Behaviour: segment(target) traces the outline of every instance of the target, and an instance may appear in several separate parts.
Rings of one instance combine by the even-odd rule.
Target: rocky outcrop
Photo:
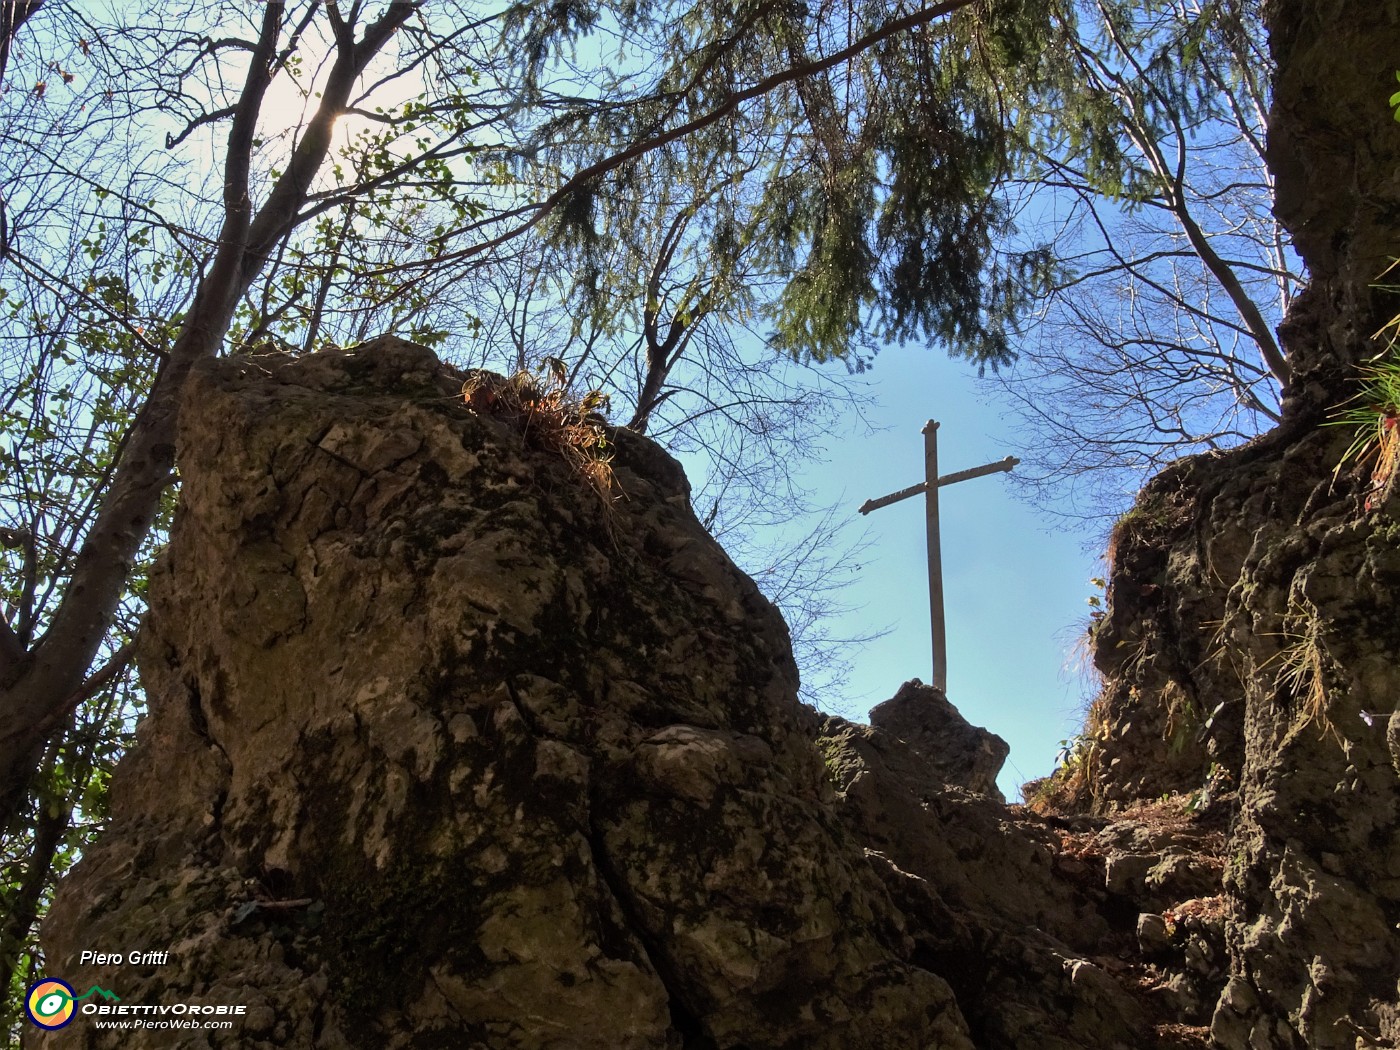
[[[151,584],[139,659],[151,711],[112,786],[112,824],[61,886],[43,932],[47,965],[78,988],[109,988],[144,1028],[98,1028],[89,1014],[34,1046],[737,1050],[1129,1050],[1210,1045],[1228,1050],[1362,1050],[1400,1046],[1400,665],[1400,496],[1338,466],[1350,436],[1325,425],[1397,304],[1370,286],[1400,239],[1393,122],[1384,105],[1400,35],[1386,4],[1277,0],[1268,7],[1281,72],[1270,136],[1280,206],[1314,277],[1281,333],[1293,368],[1282,427],[1244,448],[1178,463],[1152,482],[1113,536],[1107,610],[1093,637],[1107,685],[1074,755],[1080,813],[1004,806],[993,785],[1005,744],[965,723],[938,692],[910,682],[864,726],[804,709],[782,619],[695,521],[680,468],[645,439],[610,430],[610,470],[546,442],[527,409],[499,410],[510,383],[455,373],[423,348],[388,338],[352,351],[207,363],[189,383],[180,438],[181,508]],[[242,1007],[232,1028],[174,1032],[158,1027],[171,1004]]]
[[[869,735],[886,763],[898,769],[900,775],[928,785],[955,787],[1005,801],[995,782],[1010,750],[1005,741],[984,729],[970,725],[940,691],[915,679],[904,684],[893,698],[874,707],[869,714],[871,728],[882,732]]]
[[[604,502],[559,456],[534,447],[519,420],[499,421],[462,403],[461,380],[425,349],[389,338],[355,352],[211,364],[191,381],[180,444],[181,507],[155,578],[139,659],[152,710],[116,784],[113,827],[66,885],[45,929],[48,957],[77,984],[116,985],[125,1002],[218,1001],[250,1004],[250,1015],[219,1046],[649,1048],[692,1046],[971,1047],[947,982],[909,961],[901,919],[880,880],[823,802],[830,793],[805,709],[795,703],[796,675],[782,619],[696,523],[678,467],[643,439],[614,435],[616,502]],[[79,951],[95,944],[168,946],[170,962],[138,972],[78,966]],[[85,1029],[86,1046],[146,1046],[163,1038]]]
[[[1293,233],[1313,280],[1293,305],[1280,334],[1293,370],[1281,427],[1240,450],[1178,462],[1150,484],[1115,532],[1107,614],[1094,632],[1095,656],[1108,684],[1084,737],[1093,756],[1091,802],[1099,812],[1169,791],[1226,798],[1233,814],[1225,846],[1229,981],[1213,1013],[1212,1038],[1228,1050],[1345,1049],[1400,1046],[1400,764],[1394,762],[1400,635],[1394,596],[1400,586],[1400,504],[1393,484],[1377,487],[1371,466],[1340,466],[1352,434],[1326,423],[1360,389],[1357,366],[1385,347],[1372,336],[1400,307],[1400,300],[1373,286],[1400,244],[1396,129],[1385,105],[1400,41],[1395,15],[1365,3],[1314,4],[1283,0],[1270,6],[1271,42],[1279,68],[1268,155],[1278,178],[1277,212]]]
[[[1393,1046],[1398,1043],[1396,961],[1400,952],[1400,784],[1384,737],[1398,688],[1395,655],[1400,649],[1392,596],[1400,578],[1400,504],[1392,500],[1367,514],[1359,482],[1331,476],[1346,441],[1328,430],[1316,430],[1285,444],[1276,437],[1226,457],[1175,467],[1179,475],[1201,479],[1190,500],[1192,524],[1158,546],[1168,567],[1152,604],[1142,602],[1132,555],[1115,567],[1110,616],[1096,641],[1101,647],[1135,633],[1153,640],[1135,667],[1108,656],[1109,693],[1096,767],[1099,801],[1125,804],[1173,789],[1234,808],[1227,849],[1231,978],[1213,1018],[1216,1044],[1235,1050]],[[1177,625],[1179,645],[1163,644],[1165,622]],[[1172,750],[1173,725],[1183,745]],[[1183,673],[1159,673],[1165,663]]]
[[[950,980],[977,1047],[1053,1049],[1162,1046],[1153,1011],[1109,970],[1121,966],[1114,931],[1124,932],[1137,914],[1135,906],[1105,892],[1101,874],[1061,867],[1070,841],[1053,828],[984,796],[945,784],[920,755],[887,730],[828,717],[819,738],[836,783],[838,812],[867,850],[909,923],[919,961]]]
[[[1177,462],[1152,480],[1141,492],[1134,507],[1113,527],[1107,551],[1107,607],[1090,632],[1094,663],[1105,684],[1080,741],[1086,801],[1103,808],[1227,786],[1242,764],[1243,708],[1236,665],[1223,633],[1227,595],[1217,581],[1237,577],[1249,548],[1249,536],[1231,531],[1204,533],[1198,514],[1203,500],[1213,500],[1238,467],[1238,461],[1202,455]]]
[[[81,990],[98,984],[132,1007],[242,1004],[232,1029],[186,1033],[190,1046],[561,1048],[661,1050],[1013,1050],[1193,1046],[1182,1007],[1163,998],[1169,966],[1149,962],[1137,944],[1141,913],[1155,915],[1154,959],[1190,952],[1169,908],[1210,888],[1165,839],[1096,842],[1108,825],[1095,817],[1058,825],[1001,803],[993,787],[1006,745],[964,721],[938,691],[910,682],[862,727],[803,708],[783,621],[696,522],[678,466],[645,439],[613,431],[610,500],[520,415],[463,403],[461,377],[423,348],[389,338],[352,351],[208,363],[191,381],[180,444],[181,507],[152,582],[139,659],[151,709],[113,784],[113,823],[62,885],[43,932],[51,971]],[[99,1029],[88,1015],[35,1046],[172,1046],[168,1029]],[[169,953],[140,965],[83,958],[82,951]],[[1183,984],[1178,995],[1199,1013],[1200,988]]]

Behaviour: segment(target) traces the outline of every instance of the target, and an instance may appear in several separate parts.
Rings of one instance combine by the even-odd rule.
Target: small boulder
[[[1005,801],[997,787],[996,779],[1009,753],[1009,746],[1003,739],[987,730],[970,724],[940,690],[914,679],[903,684],[893,698],[874,707],[870,713],[870,724],[903,740],[910,750],[929,763],[929,774],[945,783]]]

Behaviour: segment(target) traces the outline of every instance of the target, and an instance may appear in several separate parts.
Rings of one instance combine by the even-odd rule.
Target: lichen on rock
[[[612,467],[623,498],[607,511],[561,460],[460,399],[461,379],[425,349],[390,337],[347,352],[207,363],[190,382],[180,438],[181,502],[168,547],[153,575],[139,658],[151,711],[117,777],[112,826],[65,883],[43,933],[49,960],[73,982],[117,984],[129,1003],[196,999],[254,1004],[245,1022],[208,1045],[560,1047],[972,1047],[948,983],[909,960],[910,943],[882,882],[833,816],[812,713],[796,702],[796,674],[782,618],[695,521],[682,472],[647,441],[616,431]],[[147,973],[80,966],[77,953],[92,942],[169,945],[172,961]],[[161,1035],[86,1028],[85,1046],[163,1046]]]
[[[653,443],[621,430],[608,433],[617,499],[607,502],[553,449],[527,441],[517,420],[478,410],[461,398],[461,376],[423,348],[388,337],[349,351],[206,363],[191,380],[180,440],[181,504],[155,573],[138,655],[151,710],[113,782],[113,822],[61,886],[43,933],[49,963],[74,984],[113,986],[126,1004],[223,1003],[246,1006],[231,1031],[200,1031],[188,1046],[470,1048],[489,1050],[1129,1050],[1186,1045],[1169,1032],[1218,992],[1219,921],[1137,943],[1140,911],[1184,917],[1213,870],[1190,834],[1118,839],[1099,817],[1070,827],[1004,804],[994,786],[1007,746],[964,720],[941,693],[911,681],[861,726],[804,708],[783,620],[694,518],[683,471]],[[77,1026],[37,1046],[169,1046],[169,1033]],[[79,953],[95,943],[168,949],[165,965],[139,968],[82,965]]]

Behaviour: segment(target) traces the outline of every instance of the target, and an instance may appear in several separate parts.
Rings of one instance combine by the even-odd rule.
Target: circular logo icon
[[[25,1003],[26,1012],[30,1021],[40,1028],[52,1030],[64,1027],[72,1021],[75,1013],[74,999],[75,995],[74,989],[65,981],[53,978],[45,978],[35,983],[29,988]]]

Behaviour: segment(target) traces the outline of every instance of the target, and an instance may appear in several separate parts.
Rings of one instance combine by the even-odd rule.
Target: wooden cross
[[[946,657],[946,633],[942,581],[938,491],[940,487],[994,473],[1012,470],[1020,461],[1010,455],[1001,461],[938,477],[936,433],[940,424],[930,419],[922,429],[925,439],[925,481],[877,499],[869,500],[858,509],[862,515],[921,493],[926,497],[928,567],[933,661],[933,686],[946,695],[947,678]]]

